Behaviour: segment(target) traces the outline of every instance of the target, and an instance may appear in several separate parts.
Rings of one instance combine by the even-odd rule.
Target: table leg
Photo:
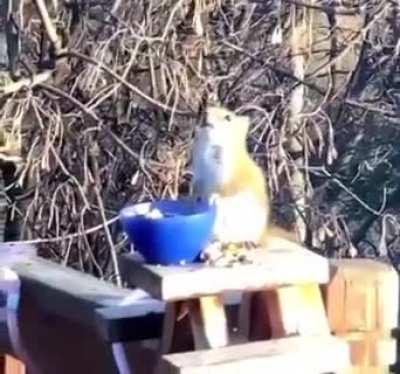
[[[269,302],[273,299],[276,294],[274,290],[269,290],[262,292],[245,292],[242,297],[239,312],[238,324],[239,330],[239,334],[245,341],[254,340],[267,340],[271,338],[271,323],[269,315],[269,310],[267,304]]]
[[[12,350],[21,361],[15,359],[9,356],[5,363],[7,368],[10,372],[18,370],[22,373],[25,365],[31,374],[38,374],[39,372],[34,361],[29,353],[25,348],[20,329],[20,322],[18,316],[18,310],[20,303],[20,291],[21,283],[17,274],[10,269],[4,267],[0,267],[0,296],[5,296],[5,305],[0,307],[0,320],[5,319],[8,331],[10,342],[9,342]]]
[[[224,304],[221,296],[206,296],[189,302],[189,309],[192,331],[194,339],[195,349],[205,349],[221,347],[229,344],[227,321]]]
[[[166,303],[165,310],[164,319],[161,338],[160,347],[160,355],[166,354],[171,352],[171,348],[173,343],[173,338],[175,330],[175,326],[177,318],[177,307],[176,303]]]
[[[330,334],[330,330],[320,288],[318,284],[309,284],[305,285],[299,285],[282,287],[272,290],[265,291],[245,297],[242,303],[240,312],[239,327],[247,337],[251,340],[268,337],[269,338],[279,338],[294,335],[323,335]]]
[[[161,355],[174,352],[185,351],[193,349],[193,338],[191,332],[191,327],[188,314],[189,314],[189,302],[172,302],[166,303],[160,346],[160,353]]]
[[[308,284],[306,285],[299,285],[288,287],[284,287],[277,289],[277,297],[273,298],[273,302],[267,304],[271,321],[272,337],[279,337],[293,335],[325,335],[330,334],[330,330],[320,288],[318,284]]]
[[[26,374],[26,368],[24,364],[20,361],[14,357],[7,354],[4,358],[5,362],[4,367],[4,374]]]
[[[114,359],[116,366],[117,364],[118,372],[120,374],[134,374],[133,368],[130,367],[128,358],[125,350],[124,343],[120,342],[116,342],[111,344],[111,346]]]
[[[166,303],[165,308],[162,332],[161,336],[159,352],[159,358],[166,354],[181,351],[187,351],[192,349],[192,338],[190,330],[191,328],[188,322],[188,318],[183,317],[184,321],[178,321],[179,313],[183,311],[183,309],[186,309],[190,315],[190,305],[191,301],[186,301],[184,302],[170,302]],[[165,372],[161,359],[157,361],[154,369],[153,374],[164,374]],[[190,345],[188,341],[188,340],[190,340]]]

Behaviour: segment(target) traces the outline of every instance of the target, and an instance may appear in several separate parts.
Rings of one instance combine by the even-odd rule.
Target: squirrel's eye
[[[231,121],[231,116],[229,115],[227,115],[223,118],[227,121]]]

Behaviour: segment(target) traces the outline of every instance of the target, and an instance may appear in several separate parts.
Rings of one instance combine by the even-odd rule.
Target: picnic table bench
[[[0,273],[0,290],[5,294],[8,301],[1,311],[3,335],[5,342],[1,353],[11,353],[29,367],[30,374],[42,374],[35,370],[35,359],[25,347],[21,334],[21,328],[17,314],[19,299],[28,297],[41,307],[42,312],[68,319],[95,332],[104,342],[110,346],[119,373],[129,374],[133,372],[133,367],[125,354],[125,343],[155,338],[159,337],[162,326],[162,318],[164,310],[164,305],[140,290],[131,290],[124,288],[119,288],[109,283],[80,272],[38,257],[34,247],[2,244],[0,248],[0,264],[4,271]],[[5,364],[14,365],[15,360],[13,356],[7,355]],[[7,272],[8,278],[3,276]],[[7,342],[8,337],[12,340]]]
[[[165,303],[153,298],[141,289],[120,288],[112,284],[70,268],[38,257],[36,247],[21,245],[0,244],[0,267],[5,269],[8,276],[4,277],[5,272],[0,272],[0,292],[7,296],[7,304],[0,308],[0,368],[0,374],[4,368],[6,374],[23,373],[27,365],[31,374],[35,374],[34,369],[36,358],[21,337],[23,328],[17,313],[21,306],[20,300],[40,306],[40,312],[49,316],[59,317],[63,321],[72,321],[71,326],[81,327],[90,331],[109,347],[115,362],[115,372],[120,374],[145,373],[141,360],[136,360],[135,352],[143,352],[140,348],[143,341],[151,346],[161,335],[165,307]],[[45,349],[47,341],[40,342]],[[52,324],[59,329],[59,322]],[[132,345],[136,346],[132,354]],[[146,362],[146,367],[151,365]]]

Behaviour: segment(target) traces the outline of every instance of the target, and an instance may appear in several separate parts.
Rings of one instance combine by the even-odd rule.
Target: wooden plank
[[[83,273],[37,257],[14,263],[10,268],[18,274],[23,284],[23,292],[29,292],[36,295],[43,306],[50,311],[56,313],[61,313],[65,316],[69,316],[84,321],[86,318],[93,319],[92,310],[96,307],[111,307],[120,304],[124,304],[125,299],[129,299],[131,291],[113,286],[112,284],[105,282]]]
[[[303,284],[305,285],[286,286],[264,292],[260,292],[252,295],[252,300],[247,298],[241,306],[241,310],[239,322],[239,328],[241,332],[251,340],[262,338],[280,338],[295,335],[329,335],[330,333],[326,312],[320,288],[318,284]]]
[[[265,320],[266,309],[262,310],[262,315],[260,316],[255,313],[252,314],[252,305],[258,293],[244,292],[239,309],[238,322],[238,333],[246,339],[250,339],[249,338],[252,332],[251,330],[252,326],[256,325],[260,325],[260,317],[264,322]],[[264,331],[261,339],[265,339],[269,338],[269,330],[265,332],[267,326],[263,326],[262,329]],[[250,317],[251,315],[254,318],[251,322]],[[270,292],[269,290],[265,292]]]
[[[296,290],[299,296],[298,315],[298,331],[300,335],[317,335],[330,334],[330,330],[325,307],[321,290],[319,284],[305,284],[303,285],[296,285]],[[289,308],[287,306],[285,311],[289,312]],[[294,313],[291,309],[289,313]]]
[[[28,245],[13,244],[1,243],[0,246],[0,264],[5,267],[26,259],[35,257],[37,251],[35,247]]]
[[[10,317],[15,314],[18,307],[19,307],[20,293],[20,281],[15,273],[8,268],[0,265],[0,353],[11,352],[12,348],[12,344],[10,337],[16,336],[9,332],[13,325],[10,322]],[[5,370],[6,358],[3,356],[3,363],[0,368]],[[1,369],[0,373],[3,373]]]
[[[399,284],[399,278],[397,272],[389,265],[379,261],[366,259],[332,260],[332,278],[328,285],[324,287],[328,316],[333,333],[349,341],[351,352],[351,358],[353,366],[351,373],[383,373],[388,372],[388,366],[396,362],[396,342],[391,335],[392,331],[398,324],[399,300],[398,294]]]
[[[18,306],[20,293],[20,281],[16,273],[12,271],[6,267],[0,266],[0,321],[5,319],[5,313],[10,310],[16,310]]]
[[[135,340],[134,330],[139,330],[138,339],[153,338],[160,335],[160,330],[149,329],[149,336],[144,336],[146,333],[143,328],[145,322],[161,329],[161,317],[163,313],[164,304],[149,297],[143,297],[144,291],[119,288],[110,283],[100,280],[89,275],[34,256],[30,257],[21,256],[14,262],[9,264],[9,268],[17,273],[22,283],[22,294],[29,294],[29,298],[34,298],[44,311],[82,323],[96,330],[105,339],[109,341],[117,341],[121,339]],[[130,325],[131,333],[124,332],[125,328],[121,325]],[[118,337],[119,330],[123,333]]]
[[[152,298],[140,289],[134,290],[117,287],[110,283],[105,282],[86,274],[37,257],[33,256],[29,258],[20,257],[18,261],[9,267],[18,274],[23,284],[22,293],[28,293],[30,298],[35,299],[44,311],[68,318],[95,328],[106,341],[123,341],[139,339],[149,339],[161,336],[162,320],[166,303]],[[240,299],[236,294],[224,300],[226,304],[238,304]]]
[[[163,266],[147,265],[139,262],[130,254],[122,255],[120,259],[121,265],[125,275],[131,283],[147,291],[155,298],[167,301],[180,300],[216,294],[228,291],[245,291],[266,289],[289,284],[316,283],[320,284],[327,283],[329,279],[329,265],[328,260],[305,249],[276,249],[267,251],[253,250],[254,264],[239,265],[232,267],[212,267],[201,264],[194,264],[179,266]]]
[[[158,338],[161,334],[165,303],[152,298],[142,290],[122,289],[86,274],[40,258],[35,255],[36,251],[34,247],[26,246],[0,244],[0,261],[18,274],[23,284],[22,293],[38,304],[44,312],[67,318],[86,325],[96,330],[104,340],[111,342]],[[224,301],[229,304],[238,304],[239,298],[235,295]]]
[[[177,321],[177,315],[179,304],[177,303],[167,303],[166,305],[163,324],[163,328],[160,343],[160,354],[166,354],[171,352],[175,330],[175,326]]]
[[[222,300],[219,296],[206,296],[198,299],[189,301],[189,311],[191,322],[191,326],[196,350],[220,347],[228,345],[228,333],[227,320],[224,307]]]
[[[225,306],[221,296],[208,296],[197,299],[181,302],[171,302],[167,303],[164,317],[163,328],[160,344],[160,353],[165,354],[173,352],[173,347],[179,337],[177,329],[178,314],[183,304],[187,309],[190,321],[190,328],[194,344],[194,349],[206,349],[228,345],[228,333],[227,318],[225,312]]]
[[[328,336],[326,337],[296,337],[250,343],[246,344],[193,352],[165,355],[163,358],[164,374],[243,374],[288,373],[304,374],[334,372],[345,369],[349,364],[349,352],[347,344],[338,338]]]
[[[155,307],[153,302],[145,306],[140,303],[133,303],[133,305],[101,308],[94,310],[94,323],[97,331],[104,341],[109,342],[125,342],[159,338],[162,330],[164,314],[164,306]]]

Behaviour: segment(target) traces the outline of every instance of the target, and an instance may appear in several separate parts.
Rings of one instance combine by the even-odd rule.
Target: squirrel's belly
[[[220,197],[216,200],[217,208],[217,215],[214,230],[215,239],[225,243],[232,242],[244,242],[248,241],[255,242],[259,242],[267,224],[267,208],[261,205],[258,199],[250,192],[245,191],[228,197]]]

